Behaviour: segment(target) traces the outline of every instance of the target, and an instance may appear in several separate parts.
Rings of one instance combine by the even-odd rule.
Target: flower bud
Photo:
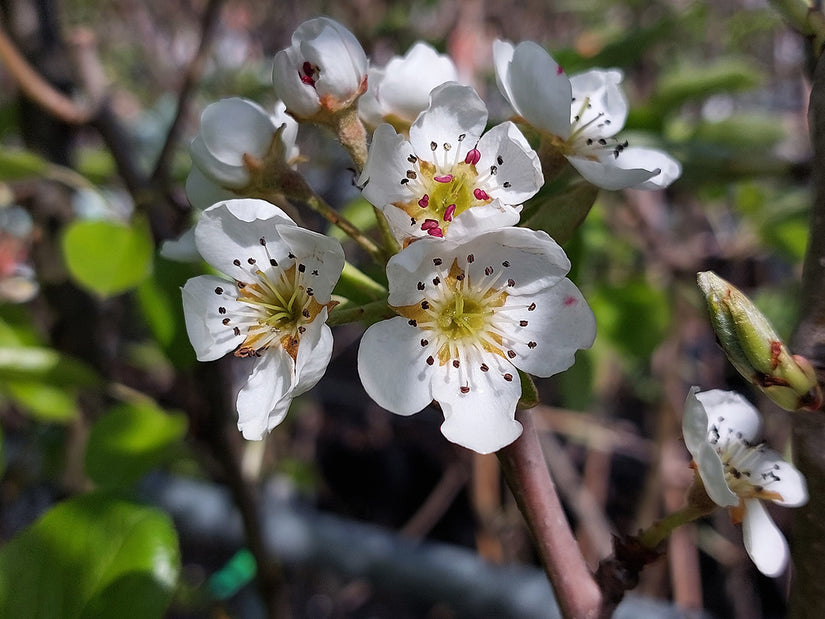
[[[297,137],[297,122],[285,113],[284,103],[278,104],[272,115],[253,101],[240,98],[226,98],[208,105],[202,113],[200,131],[189,146],[194,168],[187,182],[187,193],[195,206],[206,208],[215,202],[237,194],[252,195],[256,188],[252,187],[256,170],[263,168],[288,167],[298,158]]]
[[[273,75],[273,84],[278,97],[285,102],[288,112],[297,118],[330,124],[329,117],[351,106],[366,89],[368,64],[365,52],[353,34],[340,24],[328,18],[318,17],[307,21],[300,25],[293,34],[291,46],[277,53],[274,60]]]
[[[711,271],[698,273],[697,281],[707,301],[711,323],[721,346],[733,365],[745,378],[758,387],[779,406],[787,410],[817,410],[822,404],[822,393],[812,366],[807,359],[790,353],[769,322],[744,293]]]

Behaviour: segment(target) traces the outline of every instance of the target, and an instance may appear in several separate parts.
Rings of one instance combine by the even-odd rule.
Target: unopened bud
[[[822,393],[812,366],[806,358],[791,354],[770,323],[745,294],[711,271],[698,273],[698,284],[705,296],[709,311],[711,323],[721,346],[734,367],[747,379],[759,388],[778,405],[787,410],[817,410],[822,404]]]

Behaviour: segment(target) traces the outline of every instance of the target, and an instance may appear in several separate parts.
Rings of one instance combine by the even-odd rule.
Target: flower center
[[[583,157],[597,162],[606,150],[616,158],[629,146],[628,142],[612,137],[611,120],[605,117],[604,111],[594,112],[589,97],[585,97],[577,108],[575,97],[572,103],[571,112],[574,112],[571,121],[571,131],[569,137],[565,140],[558,138],[553,139],[554,144],[565,156],[572,156]]]
[[[480,177],[476,165],[480,159],[479,150],[471,149],[461,161],[450,160],[450,144],[446,143],[443,146],[444,160],[432,162],[423,160],[411,154],[408,159],[412,165],[400,183],[410,189],[412,196],[409,201],[394,203],[410,216],[411,226],[416,226],[431,236],[442,237],[454,218],[474,206],[484,206],[493,200],[485,189],[486,183],[496,172],[495,165],[485,177]],[[434,141],[431,145],[435,159],[437,145]]]
[[[769,500],[783,500],[778,492],[770,490],[769,486],[781,480],[777,474],[778,465],[767,469],[759,466],[764,457],[763,445],[754,445],[745,440],[741,433],[737,433],[730,430],[727,437],[720,436],[718,426],[714,425],[710,428],[709,439],[723,463],[725,479],[731,491],[743,499],[754,498]]]
[[[250,283],[237,282],[238,292],[238,300],[250,308],[245,321],[235,322],[236,333],[241,333],[241,326],[246,325],[246,338],[234,354],[243,357],[257,355],[277,340],[295,360],[301,335],[306,331],[305,325],[312,322],[324,306],[315,301],[312,288],[304,285],[302,264],[293,264],[288,270],[274,272],[255,271],[256,280]]]
[[[499,313],[509,294],[493,285],[499,277],[492,278],[474,285],[454,260],[448,273],[439,275],[433,279],[434,286],[426,299],[419,304],[395,308],[400,315],[410,318],[410,322],[428,333],[423,341],[428,347],[432,341],[440,366],[452,360],[454,364],[464,357],[473,356],[473,352],[492,352],[504,357],[502,340],[504,333],[501,327],[506,327]]]

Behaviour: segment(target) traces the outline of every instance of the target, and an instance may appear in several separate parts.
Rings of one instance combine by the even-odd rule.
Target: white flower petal
[[[717,451],[707,442],[700,444],[694,456],[694,461],[707,493],[713,502],[722,507],[732,507],[739,504],[740,499],[730,488],[726,480],[724,466]]]
[[[571,107],[571,123],[576,115],[580,116],[579,123],[585,123],[593,118],[600,117],[598,122],[602,125],[598,137],[606,138],[615,134],[624,126],[629,108],[627,99],[621,87],[623,75],[619,69],[593,69],[583,73],[571,76],[570,80],[573,100]],[[582,109],[585,99],[588,101],[589,107]]]
[[[197,208],[203,210],[221,201],[238,198],[238,195],[229,190],[222,187],[217,184],[212,180],[206,177],[197,167],[193,167],[188,175],[185,186],[186,195],[190,203]]]
[[[280,423],[285,416],[292,398],[289,394],[295,382],[294,361],[282,347],[278,346],[267,349],[260,357],[255,359],[252,371],[247,381],[238,393],[236,404],[239,416],[238,427],[246,440],[261,440],[265,434]]]
[[[274,89],[278,98],[284,102],[288,111],[300,118],[309,118],[320,110],[320,100],[314,87],[301,81],[301,68],[304,60],[299,49],[291,47],[275,53],[272,76]]]
[[[312,323],[308,323],[306,332],[302,336],[299,346],[296,361],[296,367],[297,381],[290,395],[296,397],[311,389],[318,383],[325,373],[332,355],[333,343],[332,330],[325,324],[327,317],[327,311],[324,307]]]
[[[218,277],[205,275],[189,279],[182,289],[183,307],[187,333],[199,361],[209,361],[217,359],[236,348],[244,341],[244,335],[234,335],[232,327],[221,324],[223,319],[236,313],[243,305],[236,300],[237,292],[234,284]],[[225,308],[226,312],[220,313],[219,307]]]
[[[496,81],[501,93],[513,109],[516,114],[521,114],[514,102],[515,98],[512,92],[510,70],[515,49],[511,42],[497,39],[493,43],[493,61],[495,72]]]
[[[761,502],[755,499],[745,500],[745,513],[742,525],[743,541],[748,554],[760,572],[770,577],[776,577],[784,571],[788,561],[789,555],[788,545],[783,535],[766,511]]]
[[[471,87],[451,82],[437,87],[430,93],[430,106],[415,120],[410,129],[410,142],[414,151],[425,159],[432,155],[431,143],[435,143],[440,150],[445,142],[451,145],[449,155],[451,161],[462,161],[469,150],[473,147],[484,130],[488,114],[485,104]],[[465,136],[461,142],[457,141],[460,135]]]
[[[399,181],[406,177],[406,171],[411,168],[408,158],[413,155],[413,148],[402,135],[396,133],[395,129],[390,124],[380,124],[375,131],[364,169],[359,179],[359,186],[367,182],[362,191],[365,198],[380,209],[395,202],[401,202],[411,200],[412,196],[409,190]]]
[[[412,123],[421,112],[428,107],[431,90],[444,83],[459,80],[456,66],[448,56],[439,54],[430,45],[419,41],[408,50],[404,57],[395,57],[386,65],[378,96],[383,108],[383,116],[391,114]]]
[[[297,145],[298,123],[293,117],[286,112],[286,105],[281,101],[277,101],[271,115],[271,119],[274,127],[278,128],[283,127],[281,131],[280,138],[284,148],[284,153],[286,162],[291,162],[297,159],[299,155],[299,149]]]
[[[685,402],[682,420],[682,427],[683,435],[686,446],[692,457],[696,457],[702,445],[708,443],[708,414],[704,404],[696,397],[700,387],[692,386],[690,389]]]
[[[648,190],[657,190],[666,188],[681,175],[681,164],[666,153],[655,149],[631,146],[623,150],[616,161],[617,166],[627,169],[659,170],[659,173],[632,187],[637,189]]]
[[[559,66],[545,50],[533,42],[526,41],[520,43],[513,49],[511,61],[507,62],[509,51],[506,45],[494,44],[494,53],[497,82],[502,93],[508,100],[516,112],[535,127],[564,139],[570,135],[570,115],[572,92],[570,82]]]
[[[260,158],[269,151],[276,127],[268,113],[260,106],[251,100],[235,97],[220,100],[209,105],[202,111],[199,135],[213,157],[222,163],[233,166],[242,166],[244,153]]]
[[[497,171],[494,177],[495,184],[490,183],[486,184],[487,192],[491,197],[500,199],[508,204],[520,204],[534,195],[544,183],[544,179],[539,158],[518,128],[512,122],[505,122],[494,127],[482,136],[476,148],[482,153],[476,169],[483,171],[495,166]]]
[[[164,259],[180,262],[199,262],[201,257],[195,244],[194,227],[190,227],[182,233],[178,239],[172,240],[167,240],[162,243],[160,250],[160,254]]]
[[[383,68],[375,67],[370,66],[368,73],[368,86],[366,91],[358,100],[358,110],[359,116],[364,123],[371,127],[376,127],[384,122],[385,112],[385,106],[382,100],[379,99],[385,72]]]
[[[740,435],[745,441],[752,441],[758,436],[761,423],[758,411],[740,394],[732,391],[716,390],[711,390],[697,393],[696,398],[705,408],[708,420],[708,430],[715,426],[720,436],[724,437],[730,434]]]
[[[466,242],[454,251],[454,255],[465,257],[468,252],[474,253],[477,259],[468,266],[467,273],[472,281],[478,282],[487,277],[486,273],[491,269],[493,276],[499,275],[504,283],[512,280],[508,287],[508,291],[517,295],[530,295],[554,285],[566,276],[570,268],[570,261],[560,246],[547,233],[524,228],[506,228],[500,230],[488,232]]]
[[[754,464],[751,476],[753,482],[763,487],[765,491],[779,494],[782,498],[773,501],[777,504],[790,507],[800,506],[806,503],[808,499],[807,485],[804,477],[794,466],[783,459],[781,455],[771,449],[761,448],[759,461]]]
[[[405,318],[400,316],[371,325],[362,337],[358,353],[358,372],[365,390],[373,400],[388,411],[402,415],[410,415],[421,410],[432,401],[431,382],[436,366],[426,365],[424,350],[420,343],[422,335],[421,330],[410,326]]]
[[[313,289],[313,293],[319,303],[324,304],[329,302],[331,293],[341,274],[344,265],[345,257],[340,242],[333,238],[296,226],[278,226],[276,228],[282,240],[297,258],[300,265],[305,266],[304,281]]]
[[[521,385],[514,368],[498,356],[491,353],[483,359],[491,369],[483,373],[479,368],[479,364],[467,363],[461,372],[445,365],[433,376],[432,389],[433,398],[439,402],[445,417],[441,430],[444,436],[450,441],[483,454],[491,453],[513,442],[522,432],[522,425],[514,419],[516,405],[521,394]],[[504,373],[509,373],[513,378],[510,382],[503,379]],[[461,387],[471,386],[467,393],[461,393]]]
[[[315,86],[319,97],[332,96],[343,102],[353,98],[367,73],[367,61],[365,53],[352,33],[341,25],[327,18],[317,18],[304,23],[296,31],[292,41],[299,39],[300,49],[304,59],[320,69]],[[316,27],[322,20],[324,23],[323,27]]]
[[[249,173],[242,164],[232,165],[217,159],[209,150],[202,137],[199,133],[190,143],[189,152],[193,162],[193,166],[201,170],[205,176],[220,186],[236,188],[241,188],[249,184],[250,178]]]
[[[457,241],[470,239],[482,233],[514,226],[519,222],[521,208],[502,204],[499,200],[494,200],[490,204],[471,208],[458,215],[450,225],[448,232],[449,238]]]
[[[601,188],[609,190],[617,190],[640,186],[661,172],[657,169],[652,170],[636,168],[626,169],[617,161],[623,157],[615,158],[612,152],[605,151],[603,155],[597,160],[573,156],[567,156],[568,160],[587,181]]]
[[[595,338],[596,330],[595,316],[579,290],[571,281],[565,278],[552,287],[531,295],[526,299],[520,296],[508,296],[507,305],[522,305],[523,309],[508,314],[516,323],[510,336],[511,340],[504,339],[505,346],[517,353],[512,363],[522,371],[541,377],[548,377],[567,369],[574,363],[576,350],[590,348]],[[527,311],[526,301],[533,301],[538,307],[533,311]],[[527,326],[519,326],[519,321],[525,321]]]
[[[259,268],[268,267],[270,258],[279,262],[286,258],[289,250],[281,241],[278,228],[297,227],[278,207],[262,200],[252,199],[239,199],[226,201],[215,205],[204,211],[195,229],[196,244],[200,253],[209,264],[233,279],[248,282]],[[267,246],[260,245],[260,238],[265,238]]]

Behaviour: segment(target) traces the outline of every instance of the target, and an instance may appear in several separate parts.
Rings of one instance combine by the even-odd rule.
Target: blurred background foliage
[[[598,340],[566,374],[538,382],[543,404],[534,414],[557,455],[550,462],[591,563],[609,552],[609,532],[631,533],[678,506],[690,473],[678,433],[681,405],[689,386],[743,389],[768,413],[768,435],[778,448],[786,443],[785,414],[747,389],[715,346],[695,280],[695,272],[712,269],[749,293],[786,338],[795,324],[797,288],[808,230],[810,156],[806,125],[807,85],[803,44],[768,4],[744,0],[706,3],[677,1],[455,1],[269,2],[226,0],[217,16],[204,70],[189,94],[178,141],[159,174],[151,174],[178,108],[181,80],[200,43],[206,1],[1,0],[0,23],[37,70],[66,93],[83,93],[65,42],[91,36],[107,118],[73,126],[56,121],[21,94],[0,64],[0,556],[0,616],[127,616],[261,616],[267,606],[251,584],[257,559],[254,536],[246,541],[255,556],[193,542],[141,490],[160,470],[226,487],[254,531],[256,487],[278,478],[319,510],[474,549],[492,562],[534,562],[527,535],[491,461],[457,450],[438,433],[438,412],[397,419],[368,402],[353,368],[360,326],[337,328],[334,360],[321,386],[296,401],[286,421],[263,444],[243,444],[234,426],[233,387],[243,372],[240,359],[197,365],[183,326],[179,287],[204,267],[166,261],[156,252],[160,242],[179,233],[191,217],[182,187],[190,166],[186,145],[197,130],[200,109],[222,96],[243,96],[271,105],[270,60],[304,18],[325,14],[350,27],[378,65],[422,38],[454,56],[463,79],[477,87],[497,123],[508,115],[491,73],[490,43],[496,38],[538,41],[571,73],[594,67],[622,67],[632,110],[623,135],[636,144],[651,144],[668,151],[684,164],[683,176],[665,192],[597,192],[571,175],[550,182],[524,210],[523,222],[558,232],[574,265],[572,275],[597,314]],[[691,528],[669,557],[646,570],[639,593],[730,617],[780,616],[784,609],[784,581],[763,579],[746,560],[734,527],[720,514]],[[295,616],[455,617],[454,600],[415,604],[402,592],[387,593],[366,580],[289,564],[258,581],[281,587],[280,609],[290,606]],[[302,126],[298,142],[307,161],[300,167],[315,189],[356,223],[371,226],[371,207],[358,196],[344,151],[319,129]],[[600,526],[587,521],[575,496],[586,494],[603,516]],[[323,223],[306,214],[305,225],[323,230]]]

